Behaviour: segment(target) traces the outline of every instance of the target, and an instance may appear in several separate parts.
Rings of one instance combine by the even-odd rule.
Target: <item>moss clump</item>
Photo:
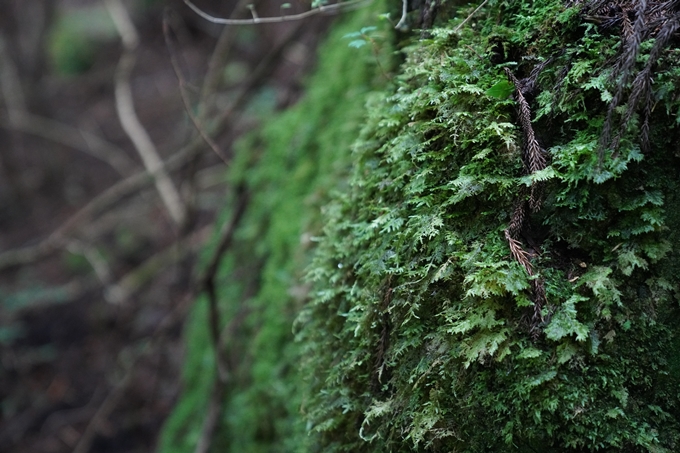
[[[672,47],[674,36],[660,36],[666,22],[652,24],[651,1],[632,9],[627,2],[565,2],[554,0],[491,1],[462,27],[456,28],[481,2],[459,10],[457,18],[404,50],[406,59],[392,89],[372,97],[365,126],[354,148],[354,169],[350,187],[325,208],[327,225],[308,275],[316,293],[299,318],[311,388],[305,403],[316,451],[377,451],[544,452],[583,451],[670,452],[679,450],[678,363],[678,211],[680,54]],[[653,88],[642,90],[635,83],[648,67],[653,75]],[[603,11],[614,11],[608,28],[603,27]],[[625,20],[631,20],[634,36],[627,36]],[[676,20],[668,4],[666,19]]]

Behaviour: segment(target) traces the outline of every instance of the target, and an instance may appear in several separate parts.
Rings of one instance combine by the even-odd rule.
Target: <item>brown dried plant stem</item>
[[[512,256],[525,270],[529,276],[536,277],[531,281],[534,303],[534,312],[532,318],[532,333],[538,334],[537,325],[544,320],[541,311],[546,302],[546,297],[543,279],[535,276],[535,272],[530,259],[532,255],[524,249],[519,239],[521,233],[527,221],[527,207],[534,212],[538,212],[542,204],[542,192],[540,183],[535,181],[531,184],[529,201],[528,203],[522,199],[517,200],[515,208],[511,216],[509,227],[504,231]],[[548,62],[543,62],[536,67],[529,77],[521,81],[516,78],[509,68],[505,68],[506,75],[515,88],[515,98],[518,104],[518,118],[524,137],[524,148],[523,159],[526,171],[529,175],[547,168],[546,159],[535,135],[532,124],[530,107],[526,99],[524,89],[528,92],[532,90],[539,72]]]

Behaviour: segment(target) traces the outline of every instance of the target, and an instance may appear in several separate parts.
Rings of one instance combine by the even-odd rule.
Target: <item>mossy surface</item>
[[[632,52],[615,25],[606,30],[591,21],[587,2],[537,1],[489,2],[461,28],[457,27],[479,4],[459,9],[457,18],[404,50],[406,59],[392,89],[373,97],[366,125],[354,147],[355,168],[350,188],[326,207],[327,226],[309,273],[316,295],[301,316],[301,339],[308,349],[305,365],[313,379],[307,408],[320,451],[458,451],[462,452],[679,451],[677,254],[678,126],[679,55],[672,45],[652,54],[661,35],[650,32],[637,49],[628,75],[617,74]],[[637,75],[652,66],[655,86],[646,102],[635,101]],[[643,124],[648,116],[649,141],[643,141]],[[604,126],[613,131],[603,140]]]

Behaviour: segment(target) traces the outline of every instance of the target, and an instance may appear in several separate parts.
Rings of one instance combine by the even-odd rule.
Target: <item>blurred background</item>
[[[0,0],[0,452],[149,452],[155,448],[157,436],[180,391],[180,367],[183,359],[182,326],[200,285],[196,263],[203,244],[213,234],[214,222],[230,187],[226,175],[234,139],[259,125],[262,118],[295,102],[301,95],[301,81],[314,63],[314,48],[333,18],[326,16],[264,26],[218,26],[201,19],[179,0]],[[196,0],[196,6],[218,17],[249,18],[253,8],[261,16],[281,15],[281,1]],[[309,10],[309,3],[283,4],[288,14]]]

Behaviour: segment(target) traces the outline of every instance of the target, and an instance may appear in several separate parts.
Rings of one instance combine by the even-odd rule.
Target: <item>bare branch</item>
[[[330,14],[353,9],[362,5],[370,3],[371,0],[353,0],[346,2],[329,5],[323,5],[305,12],[293,15],[270,17],[258,17],[254,11],[252,19],[228,19],[215,17],[206,13],[195,5],[189,0],[184,0],[184,3],[188,6],[198,15],[204,19],[212,23],[224,25],[251,25],[269,23],[277,23],[301,20],[310,17],[320,14]]]
[[[408,25],[406,23],[407,18],[407,14],[408,0],[402,0],[402,15],[399,21],[395,26],[394,28],[398,30],[404,31],[408,29]]]
[[[93,199],[65,222],[45,239],[35,245],[7,251],[0,253],[0,270],[11,267],[28,264],[53,253],[58,250],[66,244],[66,236],[80,224],[104,211],[123,198],[155,182],[155,173],[147,170],[136,174],[115,184]],[[190,144],[167,160],[157,171],[170,171],[181,167],[201,151],[200,145],[203,143],[202,139]]]
[[[186,82],[180,68],[176,57],[176,53],[170,36],[169,23],[167,16],[163,19],[163,30],[167,48],[170,54],[170,60],[179,83],[179,89],[182,101],[184,105],[187,114],[195,128],[201,136],[213,151],[225,164],[229,164],[229,159],[207,133],[197,117],[193,112],[191,103],[186,92]]]
[[[134,102],[130,82],[130,75],[135,62],[134,52],[139,42],[138,34],[121,0],[106,0],[106,5],[123,42],[125,49],[119,63],[115,78],[115,92],[116,106],[120,122],[124,130],[135,146],[147,170],[156,175],[155,185],[169,213],[176,225],[180,226],[184,224],[187,216],[186,209],[177,189],[167,173],[163,169],[162,161],[148,133],[137,117],[134,107]]]
[[[135,174],[117,183],[95,197],[86,205],[78,211],[45,239],[34,245],[0,252],[0,270],[16,266],[28,264],[56,252],[66,244],[66,236],[84,222],[98,215],[122,199],[153,183],[158,171],[169,172],[180,168],[190,161],[202,151],[204,144],[203,137],[198,137],[161,164],[163,166],[155,170],[146,170]],[[229,129],[232,117],[244,106],[249,96],[262,80],[264,76],[285,47],[293,41],[303,28],[300,24],[275,48],[262,60],[246,84],[240,88],[230,106],[224,110],[218,117],[212,133],[222,133]]]
[[[484,0],[469,16],[454,29],[454,32],[458,32],[463,26],[466,23],[485,5],[488,1],[489,0]]]
[[[123,303],[150,281],[159,274],[160,270],[180,261],[192,252],[196,251],[200,245],[204,243],[210,232],[213,226],[206,226],[185,237],[180,241],[174,243],[157,253],[147,259],[131,271],[126,274],[115,283],[107,287],[105,293],[107,300],[113,303]]]
[[[122,149],[99,136],[90,132],[44,117],[24,112],[16,112],[9,110],[8,119],[0,119],[0,127],[15,130],[47,139],[85,153],[108,164],[122,176],[128,176],[135,168],[137,164],[128,158]]]
[[[216,91],[222,76],[222,71],[226,63],[234,41],[236,29],[232,27],[224,27],[220,35],[210,58],[206,75],[205,75],[199,99],[199,117],[204,120],[209,114],[209,109],[208,100]],[[248,0],[239,0],[234,8],[230,18],[234,18],[237,13],[247,4]]]
[[[180,299],[176,306],[162,319],[140,351],[135,354],[130,364],[125,371],[123,377],[118,381],[94,414],[75,447],[72,453],[88,453],[95,438],[96,432],[114,410],[120,402],[132,379],[137,366],[143,358],[152,354],[157,348],[166,333],[178,322],[185,317],[193,299],[193,295],[189,294]]]

